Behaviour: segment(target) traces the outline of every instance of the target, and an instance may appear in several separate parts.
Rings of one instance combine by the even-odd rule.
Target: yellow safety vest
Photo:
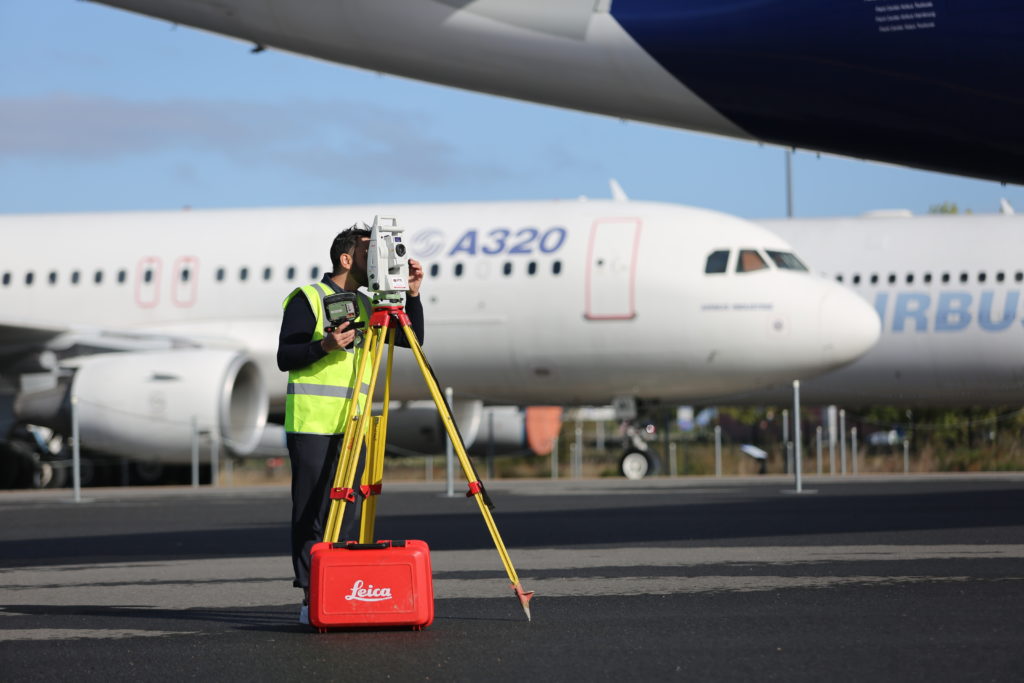
[[[355,376],[364,351],[358,344],[351,352],[345,350],[333,351],[307,367],[289,371],[284,425],[286,432],[329,435],[344,433],[343,421],[351,399],[355,392]],[[300,292],[305,295],[316,318],[312,341],[323,339],[324,317],[323,297],[335,292],[326,283],[320,282],[295,289],[284,299],[283,308]],[[360,408],[364,407],[372,375],[372,363],[368,363],[358,391]],[[363,297],[358,296],[359,315],[357,320],[366,324],[370,318]]]

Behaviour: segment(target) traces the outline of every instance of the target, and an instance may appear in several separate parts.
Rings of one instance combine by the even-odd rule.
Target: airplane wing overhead
[[[1015,0],[689,0],[680,3],[661,0],[389,0],[97,0],[108,4],[322,59],[468,89],[700,131],[1007,182],[1024,182],[1024,98],[1018,85],[1024,77],[1024,4]]]

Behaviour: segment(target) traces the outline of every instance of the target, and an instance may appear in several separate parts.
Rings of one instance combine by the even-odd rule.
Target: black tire
[[[3,488],[24,489],[41,487],[41,472],[39,459],[31,445],[16,439],[0,444],[0,482]]]
[[[619,463],[619,473],[626,478],[632,480],[639,480],[649,476],[657,475],[660,471],[660,460],[655,452],[632,449],[624,453]]]
[[[67,486],[71,478],[71,468],[69,463],[61,462],[55,463],[43,462],[41,468],[43,488],[63,488]]]

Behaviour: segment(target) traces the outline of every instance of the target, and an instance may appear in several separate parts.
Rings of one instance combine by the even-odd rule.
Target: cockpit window
[[[725,273],[726,271],[730,252],[727,250],[719,250],[713,252],[708,256],[705,269],[705,274]]]
[[[801,271],[807,271],[807,268],[794,253],[769,250],[766,250],[768,255],[777,267],[781,269],[785,269]]]
[[[739,252],[739,257],[736,268],[736,272],[750,272],[768,268],[767,264],[762,257],[757,251],[749,249],[744,249]]]

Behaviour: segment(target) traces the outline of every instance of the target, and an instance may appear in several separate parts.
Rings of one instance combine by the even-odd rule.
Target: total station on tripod
[[[398,226],[396,218],[375,216],[373,223],[369,228],[371,232],[367,261],[368,290],[374,293],[375,303],[393,302],[401,304],[403,300],[401,293],[408,290],[408,259],[407,250],[401,235],[403,229]]]

